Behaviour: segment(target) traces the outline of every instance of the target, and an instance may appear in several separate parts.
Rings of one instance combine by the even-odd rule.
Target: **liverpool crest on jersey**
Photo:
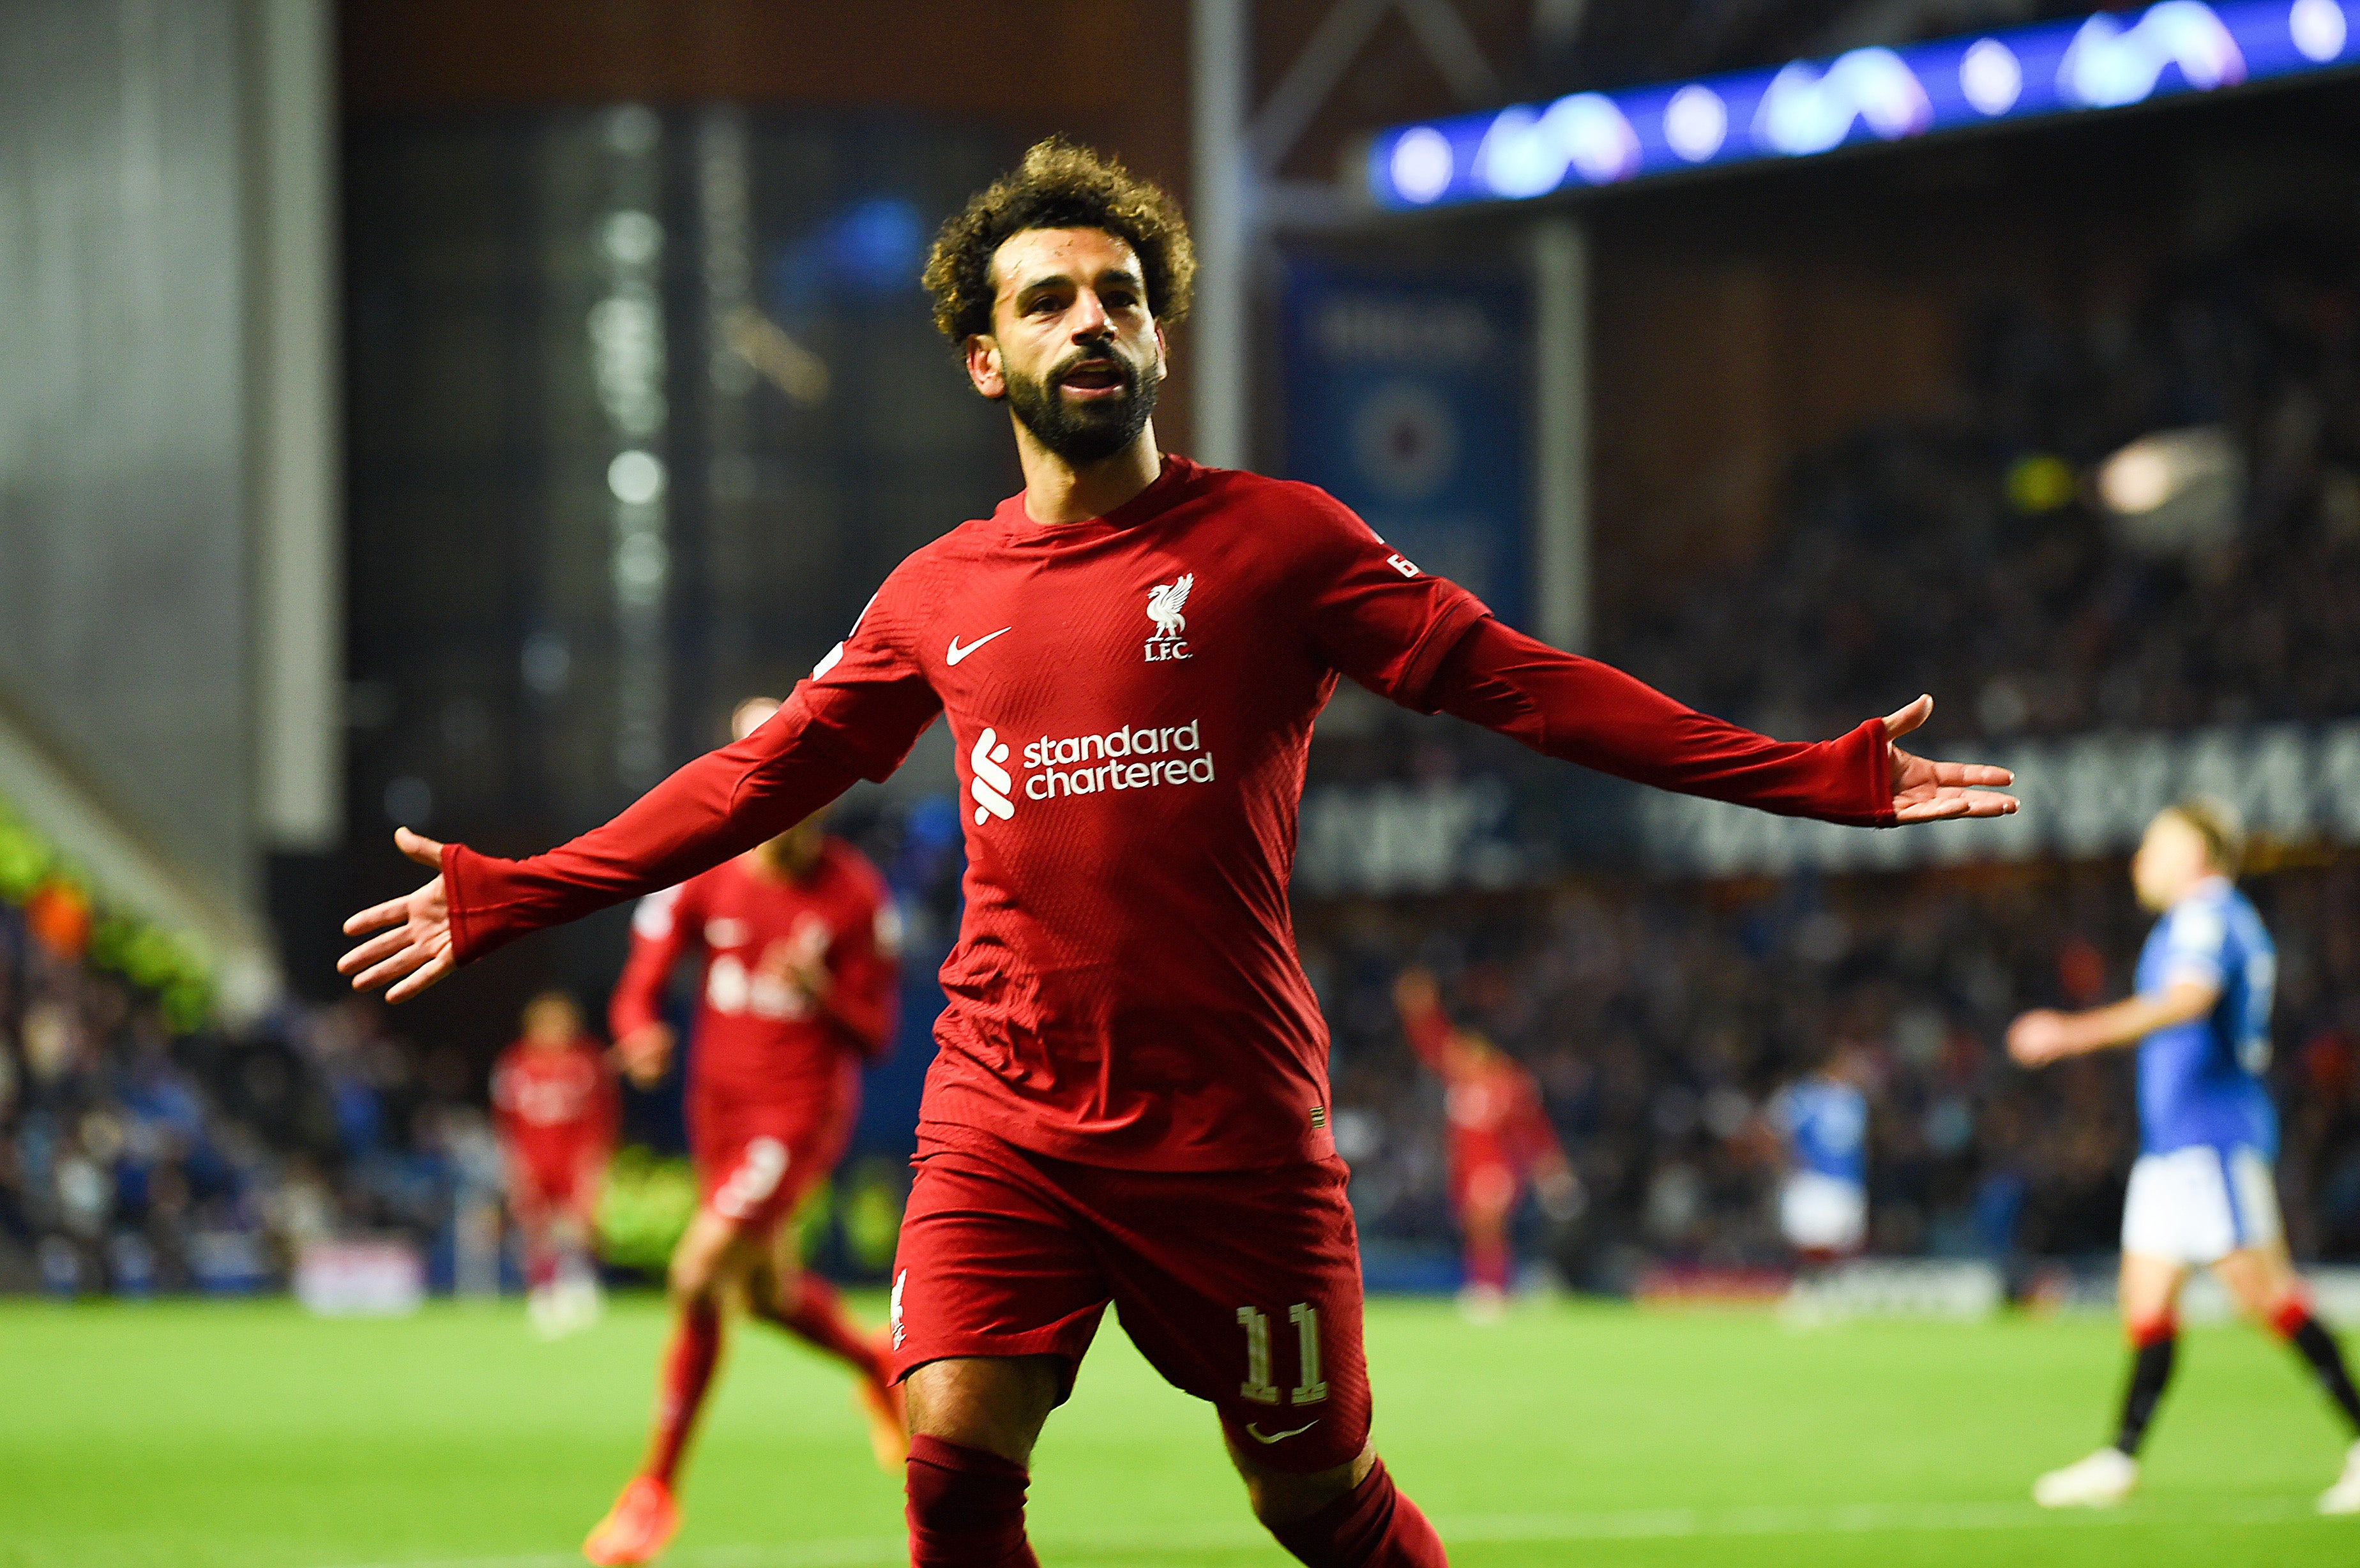
[[[1193,573],[1182,573],[1172,583],[1151,587],[1145,610],[1155,629],[1143,645],[1145,660],[1152,662],[1190,659],[1185,635],[1186,624],[1183,609],[1194,586]]]

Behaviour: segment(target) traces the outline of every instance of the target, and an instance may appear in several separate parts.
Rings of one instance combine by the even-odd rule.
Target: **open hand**
[[[348,952],[337,963],[338,973],[350,975],[355,991],[385,987],[388,1002],[405,1001],[443,979],[454,967],[446,890],[440,868],[443,844],[403,828],[396,829],[395,844],[412,862],[436,868],[437,875],[412,893],[358,912],[346,920],[342,929],[349,936],[379,933]]]
[[[1965,817],[1994,817],[2016,812],[2019,804],[2016,798],[1996,789],[2014,782],[2010,771],[1993,766],[1928,761],[1905,751],[1896,745],[1891,746],[1893,803],[1898,823],[1910,823]],[[1933,697],[1925,695],[1884,719],[1888,740],[1894,741],[1922,725],[1933,711]]]

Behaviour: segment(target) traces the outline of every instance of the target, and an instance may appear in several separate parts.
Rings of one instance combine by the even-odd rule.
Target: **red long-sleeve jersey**
[[[539,1171],[568,1170],[586,1156],[612,1148],[619,1127],[619,1101],[614,1074],[598,1042],[586,1037],[560,1051],[543,1050],[522,1039],[507,1047],[496,1062],[492,1079],[492,1108],[496,1133],[517,1159]]]
[[[881,1055],[890,1042],[897,1006],[899,921],[884,880],[864,856],[843,841],[828,837],[806,876],[792,880],[737,856],[676,887],[648,895],[634,914],[630,954],[610,999],[609,1028],[618,1040],[659,1018],[664,985],[680,958],[692,952],[703,953],[689,1073],[692,1102],[786,1104],[842,1094],[856,1087],[859,1062]],[[815,961],[826,971],[825,995],[815,998],[797,979],[796,970]]]
[[[967,850],[963,927],[940,975],[947,996],[921,1116],[921,1147],[956,1144],[979,1131],[1054,1157],[1143,1170],[1241,1169],[1329,1155],[1326,1029],[1296,958],[1286,895],[1311,724],[1342,676],[1417,710],[1457,712],[1552,755],[1667,788],[1865,826],[1893,822],[1887,744],[1879,721],[1820,745],[1780,743],[1693,712],[1609,668],[1551,649],[1495,623],[1474,596],[1418,569],[1317,488],[1168,458],[1150,488],[1104,517],[1060,527],[1032,522],[1021,495],[920,550],[893,572],[847,637],[751,736],[686,767],[609,823],[549,854],[513,863],[451,845],[443,857],[455,958],[466,963],[517,935],[680,880],[778,832],[862,777],[884,779],[937,714],[951,724]]]

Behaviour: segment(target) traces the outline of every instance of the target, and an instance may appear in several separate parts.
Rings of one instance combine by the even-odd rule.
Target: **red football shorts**
[[[529,1211],[563,1211],[579,1207],[585,1208],[595,1201],[599,1178],[603,1174],[606,1151],[603,1145],[585,1140],[573,1139],[519,1144],[516,1166],[519,1189],[512,1195],[519,1207]]]
[[[1481,1163],[1454,1167],[1448,1179],[1449,1201],[1454,1212],[1463,1215],[1471,1211],[1488,1214],[1502,1214],[1513,1210],[1524,1186],[1520,1172],[1505,1160],[1494,1159]]]
[[[1273,1470],[1315,1473],[1352,1461],[1368,1443],[1371,1407],[1363,1345],[1361,1277],[1345,1163],[1337,1159],[1257,1171],[1145,1173],[1076,1164],[1023,1151],[984,1134],[971,1134],[965,1148],[921,1155],[900,1236],[890,1301],[895,1377],[942,1357],[1049,1355],[1065,1361],[1067,1388],[1110,1301],[1133,1344],[1169,1383],[1215,1405],[1233,1443]]]
[[[828,1174],[843,1153],[853,1125],[853,1107],[840,1103],[766,1105],[716,1101],[693,1104],[689,1118],[692,1160],[698,1176],[700,1204],[746,1231],[759,1234],[774,1230]]]

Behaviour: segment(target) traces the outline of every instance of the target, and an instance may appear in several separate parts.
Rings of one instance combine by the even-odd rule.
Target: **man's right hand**
[[[2010,1024],[2006,1036],[2007,1051],[2018,1064],[2027,1067],[2041,1067],[2072,1053],[2073,1042],[2067,1015],[2051,1009],[2033,1009],[2021,1014]]]
[[[1439,1004],[1439,991],[1434,975],[1423,967],[1412,966],[1402,970],[1394,981],[1393,995],[1398,1008],[1405,1014],[1426,1012]]]
[[[358,912],[344,922],[344,933],[353,936],[379,933],[348,952],[337,963],[338,973],[350,975],[355,991],[384,987],[389,1002],[406,1001],[443,979],[455,967],[445,885],[440,871],[442,844],[404,828],[397,828],[395,844],[410,860],[436,869],[437,875],[412,893]]]
[[[627,1078],[640,1090],[651,1088],[665,1075],[673,1044],[673,1032],[668,1025],[659,1021],[647,1024],[617,1040],[613,1051]]]

